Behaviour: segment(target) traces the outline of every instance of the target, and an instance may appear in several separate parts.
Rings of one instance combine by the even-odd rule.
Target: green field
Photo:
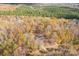
[[[21,5],[23,6],[19,6],[16,10],[11,11],[13,10],[10,10],[6,11],[0,10],[0,15],[17,15],[30,16],[42,16],[45,17],[43,16],[48,17],[56,17],[61,18],[74,19],[79,19],[79,10],[74,8],[65,7],[51,6],[33,6],[25,5]]]

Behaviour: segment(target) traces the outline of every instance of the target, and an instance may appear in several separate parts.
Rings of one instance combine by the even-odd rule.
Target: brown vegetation
[[[79,44],[75,42],[77,41],[75,40],[79,40],[79,22],[77,20],[63,19],[64,18],[59,19],[52,17],[53,18],[45,17],[40,17],[24,16],[16,16],[0,15],[0,55],[79,55],[78,50],[79,48],[77,47],[75,47]]]

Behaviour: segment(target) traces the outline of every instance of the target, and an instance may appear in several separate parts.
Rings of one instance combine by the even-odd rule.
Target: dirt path
[[[4,4],[0,4],[0,10],[5,10],[3,11],[10,10],[14,10],[18,7],[16,5],[12,5]]]

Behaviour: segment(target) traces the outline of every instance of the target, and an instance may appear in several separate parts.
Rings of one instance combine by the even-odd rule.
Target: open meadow
[[[3,56],[78,56],[79,54],[79,9],[67,7],[60,6],[62,7],[57,6],[53,6],[51,5],[52,6],[48,5],[50,6],[45,5],[41,6],[35,5],[29,6],[31,5],[13,4],[8,5],[10,4],[5,5],[7,4],[1,4],[0,7],[0,55]]]

